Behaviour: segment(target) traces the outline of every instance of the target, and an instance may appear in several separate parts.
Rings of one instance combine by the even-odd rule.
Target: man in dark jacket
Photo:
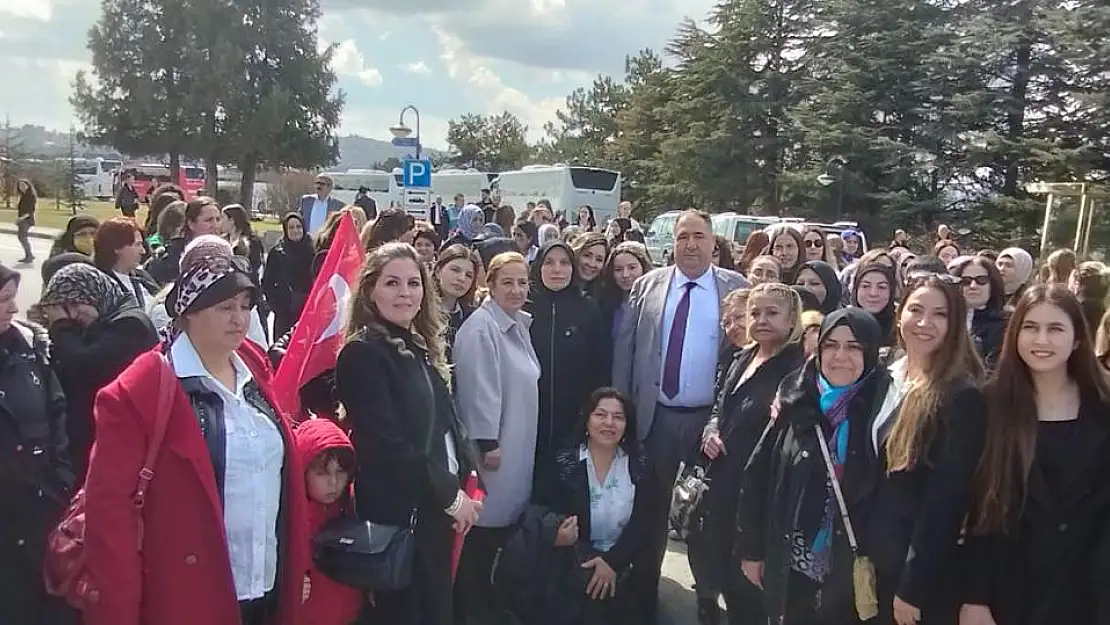
[[[373,220],[377,218],[378,211],[376,201],[370,196],[368,187],[363,186],[358,189],[356,197],[353,204],[362,208],[368,219]]]
[[[117,194],[116,201],[116,206],[125,217],[134,217],[139,207],[139,197],[137,192],[134,188],[134,175],[128,173]]]

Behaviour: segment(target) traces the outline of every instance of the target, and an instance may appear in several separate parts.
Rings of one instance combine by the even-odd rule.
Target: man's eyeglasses
[[[807,248],[824,248],[824,242],[820,240],[806,240],[803,245]]]
[[[971,286],[973,283],[980,286],[985,286],[989,284],[989,277],[986,275],[980,275],[976,276],[962,276],[959,278],[961,286],[966,287]]]

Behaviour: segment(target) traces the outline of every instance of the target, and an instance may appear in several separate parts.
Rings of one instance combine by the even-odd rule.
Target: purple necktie
[[[664,365],[662,385],[662,390],[667,397],[672,399],[678,394],[683,347],[690,307],[690,292],[696,286],[695,282],[690,281],[685,283],[685,290],[677,305],[669,335],[668,347]]]

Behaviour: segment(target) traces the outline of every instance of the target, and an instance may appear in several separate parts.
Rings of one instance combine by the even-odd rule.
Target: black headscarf
[[[791,285],[790,288],[799,295],[802,303],[802,311],[817,310],[821,310],[821,304],[816,295],[804,287],[799,285]]]
[[[873,316],[878,323],[881,330],[882,341],[886,345],[892,344],[894,336],[895,308],[896,304],[895,300],[897,284],[895,280],[895,274],[893,269],[881,263],[873,263],[860,268],[856,273],[852,283],[851,305],[859,308],[858,293],[862,279],[866,274],[878,272],[884,275],[890,283],[890,298],[883,310]]]
[[[842,294],[842,287],[835,269],[825,261],[813,260],[804,263],[799,271],[799,276],[802,270],[810,269],[821,279],[827,294],[817,310],[826,315],[836,310],[840,305]]]
[[[862,308],[846,307],[834,311],[826,316],[819,331],[818,340],[818,347],[822,344],[835,329],[841,326],[848,326],[852,332],[855,339],[864,349],[864,368],[861,377],[868,375],[878,364],[879,351],[883,341],[882,331],[875,317]],[[815,356],[818,362],[818,371],[820,371],[820,361],[821,351],[819,347]]]
[[[294,266],[300,266],[311,267],[315,252],[313,244],[303,217],[299,213],[291,212],[281,218],[282,230],[282,236],[281,245],[284,252]],[[294,219],[300,221],[303,229],[303,235],[301,239],[294,241],[288,237],[288,223]]]
[[[568,244],[560,240],[555,240],[547,243],[538,252],[530,268],[531,292],[530,298],[534,301],[539,298],[547,298],[578,289],[571,289],[577,282],[577,266],[575,254]],[[547,255],[556,248],[564,250],[568,256],[571,269],[571,273],[566,287],[559,291],[551,291],[542,281],[542,266]]]

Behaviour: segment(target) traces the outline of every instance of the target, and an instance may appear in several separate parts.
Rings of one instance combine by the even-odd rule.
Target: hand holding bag
[[[869,558],[860,554],[858,544],[848,512],[846,503],[832,461],[823,430],[819,424],[814,424],[819,445],[829,476],[833,491],[853,556],[853,582],[855,605],[860,620],[865,621],[878,616],[878,602],[876,586],[876,575],[874,565]]]

